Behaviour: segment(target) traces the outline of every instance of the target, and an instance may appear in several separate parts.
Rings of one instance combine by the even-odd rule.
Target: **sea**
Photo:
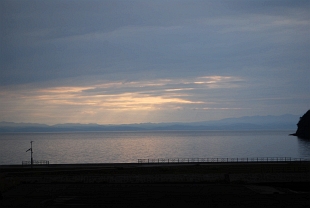
[[[276,131],[130,131],[126,132],[122,131],[118,132],[71,132],[49,133],[0,133],[0,165],[17,164],[22,164],[22,161],[30,161],[31,155],[31,151],[27,151],[31,146],[32,141],[33,160],[45,160],[52,164],[87,163],[136,163],[140,159],[179,158],[245,158],[268,157],[284,157],[310,159],[310,141],[289,135],[292,131],[286,131],[278,130]]]

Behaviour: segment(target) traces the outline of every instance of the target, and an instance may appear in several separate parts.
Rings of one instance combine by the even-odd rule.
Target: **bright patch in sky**
[[[16,1],[2,0],[0,4],[1,11],[0,102],[0,121],[31,122],[51,124],[71,122],[109,124],[155,122],[182,122],[201,121],[244,116],[293,114],[301,115],[310,108],[310,34],[310,2],[305,0],[295,1],[267,1],[263,0],[253,1],[242,0],[230,1],[215,0],[207,1],[146,1],[142,0],[124,1],[105,0],[101,1],[66,1]]]
[[[85,116],[93,117],[92,116],[109,114],[108,119],[104,116],[96,121],[100,123],[108,123],[113,116],[119,117],[122,115],[130,115],[135,111],[134,122],[143,122],[144,117],[139,117],[142,111],[142,115],[151,113],[160,114],[162,110],[177,114],[177,110],[185,110],[183,111],[217,109],[208,106],[222,105],[219,103],[208,101],[208,93],[212,94],[212,89],[230,89],[242,87],[242,79],[237,77],[206,76],[189,79],[170,79],[127,82],[111,82],[107,81],[93,85],[87,86],[60,86],[44,88],[37,88],[34,86],[28,86],[12,90],[3,91],[2,97],[7,101],[7,109],[11,108],[10,113],[2,112],[9,116],[12,112],[21,108],[30,113],[23,116],[33,117],[37,119],[44,119],[44,117],[53,118],[61,117],[69,113],[74,117],[74,121],[81,120],[85,120]],[[228,107],[219,109],[230,109],[229,105]],[[91,119],[85,121],[91,123]]]

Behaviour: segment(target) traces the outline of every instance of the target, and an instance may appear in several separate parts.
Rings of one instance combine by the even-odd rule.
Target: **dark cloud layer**
[[[269,1],[265,0],[253,1],[240,0],[234,1],[196,1],[178,0],[166,1],[162,0],[154,1],[85,1],[81,0],[73,1],[9,1],[5,0],[0,2],[1,12],[1,57],[0,86],[4,95],[19,87],[40,90],[54,87],[85,87],[84,93],[99,91],[108,95],[119,95],[123,93],[136,93],[149,97],[167,96],[174,89],[184,89],[181,99],[193,102],[211,99],[216,103],[220,100],[229,107],[258,108],[253,114],[284,113],[299,113],[309,109],[310,45],[310,1]],[[187,80],[196,81],[205,76],[231,77],[229,86],[238,81],[238,89],[224,87],[224,80],[220,82],[222,87],[214,89],[200,87],[196,84],[184,84]],[[147,82],[151,83],[164,79],[171,79],[162,88],[147,86],[143,92],[133,86],[127,84],[119,85],[117,89],[102,88],[100,84],[104,83],[121,82],[125,83],[138,82],[142,85]],[[234,115],[242,115],[251,111],[237,111]],[[234,95],[235,101],[228,99],[229,95]],[[5,111],[13,110],[8,106]],[[179,80],[185,81],[180,86]],[[183,120],[176,115],[175,119]],[[263,100],[259,105],[257,100]],[[280,111],[278,105],[283,106]]]

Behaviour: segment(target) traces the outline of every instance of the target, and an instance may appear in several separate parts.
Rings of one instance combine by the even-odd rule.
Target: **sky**
[[[0,121],[42,123],[48,124],[71,123],[124,124],[132,123],[189,122],[215,120],[232,117],[292,114],[302,116],[310,107],[310,1],[306,0],[178,0],[47,0],[1,0],[0,5],[1,24],[0,29]]]

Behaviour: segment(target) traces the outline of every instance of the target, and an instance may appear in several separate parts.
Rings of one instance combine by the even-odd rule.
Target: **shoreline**
[[[224,207],[261,207],[270,204],[288,207],[309,207],[310,185],[310,162],[246,163],[230,163],[150,164],[127,163],[83,164],[51,164],[47,166],[22,167],[21,165],[13,166],[0,166],[0,190],[1,196],[0,207],[48,207],[52,208],[59,207],[96,207],[133,205],[139,207],[155,205],[166,207],[167,203],[173,206],[195,205],[199,206],[203,204],[211,206]]]
[[[293,161],[289,162],[248,162],[226,163],[222,162],[218,163],[148,163],[116,163],[62,164],[34,165],[32,169],[30,165],[25,166],[19,165],[0,165],[1,178],[9,178],[17,180],[23,183],[31,183],[35,181],[38,183],[69,183],[73,182],[88,183],[169,183],[187,182],[208,183],[218,182],[233,183],[253,183],[276,182],[310,182],[310,161]]]

